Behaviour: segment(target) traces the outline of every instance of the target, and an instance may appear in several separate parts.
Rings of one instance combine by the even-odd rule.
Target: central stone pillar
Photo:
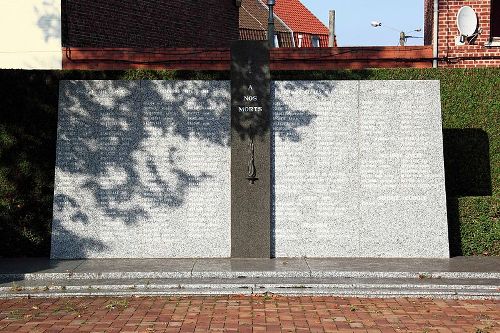
[[[270,222],[271,217],[270,176],[271,151],[270,144],[270,87],[269,48],[267,42],[255,41],[238,41],[233,43],[231,50],[231,200],[231,257],[238,258],[270,258]]]

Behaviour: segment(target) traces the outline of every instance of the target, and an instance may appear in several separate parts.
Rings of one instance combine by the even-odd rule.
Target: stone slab
[[[28,278],[31,272],[16,278],[0,280],[0,298],[9,297],[52,297],[106,295],[110,296],[153,295],[236,294],[262,294],[269,293],[278,294],[355,296],[374,297],[393,297],[418,296],[442,298],[482,298],[499,299],[499,258],[474,258],[432,259],[341,258],[316,258],[298,259],[282,258],[269,260],[255,259],[195,259],[201,269],[199,276],[183,277],[179,276],[187,271],[194,260],[176,259],[95,259],[82,261],[80,266],[56,278],[53,273],[44,271],[43,268],[55,264],[55,260],[39,259],[35,260],[19,259],[16,268],[17,272],[31,271],[36,277]],[[320,277],[303,276],[301,272],[308,262],[313,274],[336,272],[340,275],[324,275]],[[434,270],[446,277],[436,278],[427,274],[424,279],[417,273],[420,268]],[[4,277],[5,273],[13,270],[8,266],[13,260],[0,259],[0,277]],[[450,271],[452,266],[459,268],[462,272]],[[32,268],[32,263],[39,267],[41,271]],[[366,275],[352,275],[353,271]],[[175,272],[175,265],[179,265],[179,271]],[[374,275],[378,271],[386,276]],[[461,273],[461,277],[452,277],[457,273]],[[405,270],[408,277],[401,277]],[[166,270],[160,270],[163,264]]]
[[[275,245],[276,257],[317,256],[356,256],[359,238],[356,224],[357,207],[354,203],[358,195],[357,158],[358,143],[352,138],[356,131],[357,118],[356,116],[358,83],[353,81],[337,82],[330,81],[304,82],[274,82],[274,117],[273,121],[274,141]]]
[[[49,281],[87,280],[100,284],[113,283],[113,274],[131,283],[141,279],[145,284],[153,275],[155,279],[180,279],[187,278],[166,274],[162,278],[160,273],[178,273],[185,276],[192,271],[191,283],[230,283],[231,280],[221,280],[222,276],[240,279],[240,283],[300,283],[321,284],[353,281],[357,278],[367,279],[386,278],[405,282],[400,278],[417,279],[420,273],[427,273],[441,279],[419,279],[418,283],[432,280],[439,284],[445,283],[447,278],[455,284],[500,284],[500,257],[457,257],[449,259],[392,258],[297,258],[251,259],[210,258],[200,259],[103,259],[71,260],[51,260],[47,258],[32,258],[0,259],[0,273],[1,281],[26,281],[25,285],[36,285],[36,280]],[[285,279],[275,279],[286,273]],[[243,273],[247,278],[239,277],[238,273]],[[248,276],[246,272],[252,272],[252,276]],[[79,286],[85,282],[77,282]],[[203,280],[195,281],[198,277]]]
[[[273,125],[274,171],[274,217],[275,223],[274,250],[276,257],[421,257],[442,258],[449,257],[439,81],[282,81],[274,83]]]
[[[360,81],[359,102],[359,139],[360,143],[359,160],[360,175],[359,200],[359,212],[360,232],[358,256],[365,257],[449,257],[444,168],[440,94],[439,81]]]
[[[270,179],[271,159],[270,138],[270,84],[269,51],[267,42],[259,41],[237,41],[232,44],[231,49],[231,199],[231,258],[270,258],[271,254],[270,245],[271,208]]]
[[[84,262],[81,260],[49,260],[46,258],[2,258],[0,261],[0,274],[26,274],[33,273],[42,274],[65,273],[72,272]]]
[[[118,261],[111,259],[97,259],[85,261],[73,271],[73,276],[80,279],[101,278],[111,279],[115,278],[132,279],[136,277],[146,278],[189,278],[196,259],[173,259],[122,259]]]
[[[228,257],[230,253],[230,151],[229,145],[230,109],[229,83],[224,81],[60,81],[60,92],[58,132],[54,201],[54,211],[51,258],[161,258]]]

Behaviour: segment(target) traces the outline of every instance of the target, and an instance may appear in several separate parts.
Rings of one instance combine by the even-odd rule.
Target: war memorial
[[[51,257],[55,259],[100,258],[259,258],[282,257],[360,257],[447,258],[449,255],[439,81],[270,81],[268,46],[260,42],[236,42],[232,48],[231,81],[60,81],[58,134]]]

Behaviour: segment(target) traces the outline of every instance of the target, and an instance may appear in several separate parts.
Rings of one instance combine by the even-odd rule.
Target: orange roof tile
[[[328,28],[308,9],[298,0],[276,0],[276,4],[274,8],[276,15],[282,20],[295,32],[300,32],[318,34],[328,34],[329,32]],[[267,1],[263,0],[266,4]]]

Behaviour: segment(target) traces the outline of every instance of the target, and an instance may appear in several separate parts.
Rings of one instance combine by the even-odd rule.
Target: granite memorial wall
[[[60,87],[59,116],[51,257],[56,258],[98,258],[231,257],[231,111],[230,84],[226,81],[62,81]],[[439,85],[437,81],[276,81],[271,84],[271,254],[280,257],[324,257],[337,256],[360,257],[449,257],[448,244]]]
[[[229,82],[200,81],[61,81],[60,88],[58,130],[51,257],[58,258],[210,257],[230,257],[230,153],[229,140],[230,122],[229,107],[230,103]]]
[[[276,82],[274,86],[274,161],[275,177],[274,186],[275,256],[280,257],[326,257],[330,256],[365,257],[449,257],[439,81],[318,81],[314,82]],[[298,127],[290,140],[286,136],[290,120],[310,111],[314,116],[307,126]]]

